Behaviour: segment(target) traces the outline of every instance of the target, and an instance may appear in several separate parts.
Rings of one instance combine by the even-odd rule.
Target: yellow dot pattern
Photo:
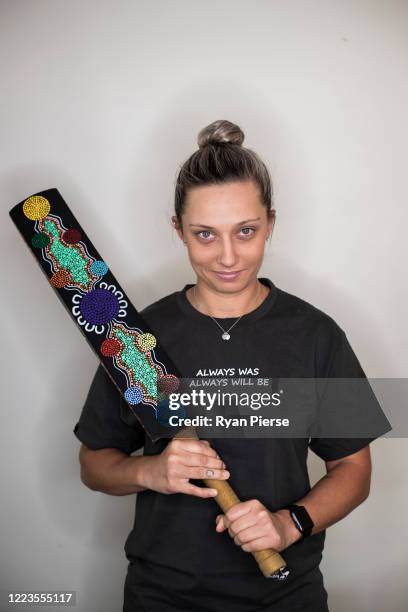
[[[137,339],[137,345],[139,349],[143,352],[146,352],[153,349],[156,345],[156,339],[154,335],[150,333],[146,333],[139,335]]]
[[[50,210],[50,205],[49,200],[42,196],[31,196],[24,201],[23,206],[23,212],[27,218],[34,221],[45,218],[49,214]]]

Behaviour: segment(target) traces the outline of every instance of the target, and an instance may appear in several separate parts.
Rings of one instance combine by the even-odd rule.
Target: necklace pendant
[[[225,340],[229,340],[230,338],[230,334],[228,332],[224,332],[222,335],[222,339]]]

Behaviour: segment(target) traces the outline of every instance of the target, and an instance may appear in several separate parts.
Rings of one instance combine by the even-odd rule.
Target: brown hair
[[[267,210],[268,217],[273,216],[272,209],[273,190],[269,172],[265,164],[253,150],[242,146],[245,135],[239,126],[226,120],[217,120],[203,128],[198,134],[197,141],[199,148],[183,163],[176,179],[175,192],[175,215],[180,228],[182,227],[182,216],[185,206],[185,200],[189,189],[200,186],[247,180],[253,180],[258,187],[262,204]]]

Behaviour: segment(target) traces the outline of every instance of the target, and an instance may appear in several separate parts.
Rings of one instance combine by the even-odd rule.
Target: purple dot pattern
[[[80,303],[80,311],[85,320],[96,325],[103,325],[113,320],[118,314],[120,307],[117,296],[110,291],[106,289],[97,288],[84,295]]]

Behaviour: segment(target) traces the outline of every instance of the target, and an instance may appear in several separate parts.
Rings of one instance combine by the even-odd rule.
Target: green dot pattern
[[[62,244],[55,222],[49,219],[44,219],[44,226],[52,236],[52,242],[50,250],[62,268],[70,272],[72,278],[75,283],[87,286],[92,280],[87,271],[86,267],[89,262],[81,253],[79,249],[73,246],[68,247]]]

